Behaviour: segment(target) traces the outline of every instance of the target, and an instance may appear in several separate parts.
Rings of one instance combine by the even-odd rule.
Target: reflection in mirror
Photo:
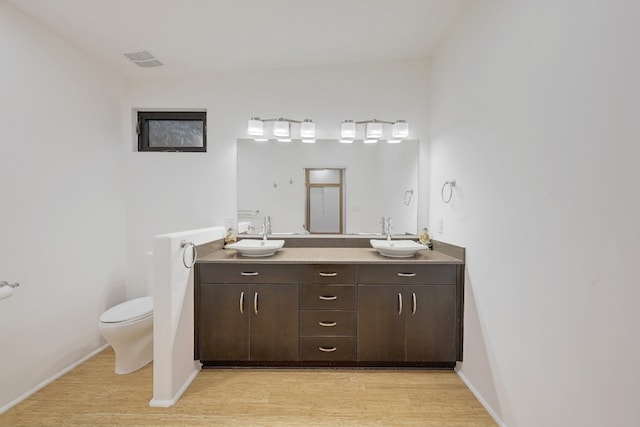
[[[305,229],[311,234],[343,234],[343,216],[344,202],[343,181],[344,169],[310,168],[305,168],[306,194],[306,216]]]
[[[342,144],[335,140],[319,140],[314,144],[306,144],[299,141],[287,142],[257,142],[251,139],[238,139],[237,144],[238,232],[259,232],[264,216],[271,216],[273,234],[308,234],[306,169],[342,169],[343,231],[347,234],[380,234],[382,227],[380,221],[383,216],[391,217],[393,221],[393,234],[417,233],[419,146],[418,140],[406,140],[399,144],[380,142],[376,144],[365,144],[357,141],[351,144]]]

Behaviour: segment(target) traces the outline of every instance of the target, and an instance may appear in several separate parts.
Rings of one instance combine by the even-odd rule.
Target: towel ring
[[[180,243],[180,247],[185,249],[182,258],[183,264],[185,268],[190,269],[195,265],[197,258],[197,249],[196,245],[192,242],[187,242],[186,240],[182,240]],[[186,257],[187,249],[188,245],[192,247],[192,261],[190,265],[187,262]]]
[[[445,181],[441,189],[441,197],[444,203],[448,203],[451,201],[453,193],[453,189],[456,185],[456,181],[454,180],[450,180],[452,181]],[[445,189],[448,185],[449,187],[449,193],[448,197],[445,198]]]

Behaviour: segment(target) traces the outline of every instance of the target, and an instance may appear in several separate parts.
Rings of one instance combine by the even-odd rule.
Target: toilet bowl
[[[141,297],[124,302],[109,309],[100,316],[99,325],[99,331],[104,338],[112,347],[115,353],[115,374],[127,374],[142,368],[153,360],[153,297]]]

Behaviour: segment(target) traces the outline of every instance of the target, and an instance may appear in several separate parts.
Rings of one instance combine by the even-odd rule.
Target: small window
[[[157,112],[146,112],[138,111],[137,116],[138,151],[186,152],[206,152],[206,112],[171,112],[167,111]]]

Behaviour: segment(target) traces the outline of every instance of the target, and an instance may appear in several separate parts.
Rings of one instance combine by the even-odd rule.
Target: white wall
[[[236,139],[246,136],[247,118],[254,116],[268,117],[311,118],[315,121],[318,139],[338,138],[339,124],[346,119],[363,120],[375,118],[385,120],[406,119],[410,125],[410,138],[419,139],[426,134],[427,101],[426,97],[427,63],[409,61],[228,73],[212,73],[173,79],[154,79],[152,72],[147,79],[129,82],[128,92],[128,108],[206,108],[208,113],[208,153],[136,153],[131,122],[126,130],[132,137],[126,142],[127,186],[127,239],[129,296],[139,296],[145,289],[139,285],[144,279],[143,254],[150,249],[152,235],[224,224],[227,217],[236,217],[237,202],[236,185]],[[418,200],[426,201],[428,175],[423,167],[420,183],[424,196]],[[427,206],[418,208],[423,217],[419,224],[426,223]],[[427,147],[420,147],[423,164],[427,161]]]
[[[640,236],[640,202],[639,198],[640,70],[640,3],[636,1],[563,0],[554,2],[489,0],[471,3],[467,13],[435,53],[430,72],[430,142],[431,200],[430,222],[434,229],[438,219],[444,218],[444,233],[433,236],[468,248],[464,357],[461,373],[505,424],[511,426],[640,426],[638,398],[640,347],[637,307],[640,296],[636,266]],[[445,206],[440,199],[440,186],[448,179],[458,179],[453,202]]]
[[[0,1],[0,129],[0,279],[21,282],[12,297],[0,302],[0,412],[12,401],[91,353],[103,344],[97,329],[98,318],[106,308],[123,300],[125,293],[125,220],[123,187],[122,122],[122,95],[123,83],[113,78],[109,72],[95,66],[73,48],[5,3]]]

